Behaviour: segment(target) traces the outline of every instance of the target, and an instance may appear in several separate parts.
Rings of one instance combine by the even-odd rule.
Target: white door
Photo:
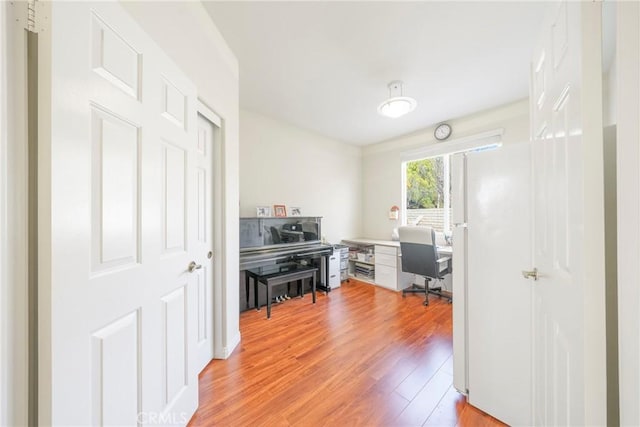
[[[214,356],[214,323],[213,302],[214,294],[213,253],[214,229],[213,225],[214,199],[214,146],[219,127],[219,119],[207,108],[199,102],[198,113],[197,135],[198,133],[194,178],[196,184],[197,216],[197,234],[194,246],[194,250],[196,262],[203,267],[197,270],[197,307],[198,321],[197,325],[198,359],[198,372],[205,368]]]
[[[534,291],[533,310],[533,372],[534,424],[539,425],[568,425],[605,424],[603,416],[606,400],[604,355],[604,240],[602,173],[602,102],[598,91],[602,78],[600,57],[595,57],[601,49],[601,34],[595,22],[588,22],[599,13],[600,3],[562,2],[552,5],[533,55],[531,67],[531,128],[533,151],[533,265],[539,272],[539,280],[531,282]],[[593,257],[594,252],[602,255]]]
[[[196,275],[188,271],[189,262],[194,261],[196,198],[193,168],[196,155],[196,93],[194,87],[118,3],[52,2],[46,5],[51,30],[40,34],[40,86],[41,130],[40,246],[39,365],[39,425],[129,425],[186,424],[198,405],[197,357]]]
[[[531,284],[523,278],[521,271],[523,265],[529,265],[531,261],[530,246],[530,176],[531,147],[529,142],[504,146],[496,150],[467,154],[467,245],[468,384],[468,402],[510,425],[531,425]]]

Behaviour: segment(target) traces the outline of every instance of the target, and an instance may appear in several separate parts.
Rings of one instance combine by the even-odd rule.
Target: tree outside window
[[[449,155],[407,162],[405,167],[406,199],[407,224],[432,227],[437,231],[449,231],[450,225],[450,202]]]
[[[444,203],[444,161],[443,157],[436,157],[438,158],[424,159],[407,163],[406,171],[407,193],[407,209],[415,209],[442,208]]]

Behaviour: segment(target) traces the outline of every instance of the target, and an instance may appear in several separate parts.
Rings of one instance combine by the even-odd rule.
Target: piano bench
[[[246,277],[247,301],[248,304],[248,291],[251,278],[254,282],[254,301],[256,310],[260,310],[261,306],[258,297],[258,284],[261,283],[266,286],[267,296],[267,319],[270,319],[271,311],[272,289],[276,285],[287,284],[293,281],[298,281],[299,296],[304,298],[304,287],[303,280],[307,279],[311,279],[311,286],[312,298],[314,305],[316,302],[316,276],[319,268],[308,266],[304,266],[293,263],[286,263],[253,269],[245,270]]]

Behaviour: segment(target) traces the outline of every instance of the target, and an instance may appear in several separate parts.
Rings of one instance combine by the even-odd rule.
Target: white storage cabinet
[[[400,291],[410,286],[414,282],[415,275],[402,272],[399,241],[388,241],[364,239],[352,239],[350,240],[343,240],[343,243],[350,246],[368,250],[373,245],[373,258],[372,265],[375,270],[373,282],[374,284],[391,290]],[[350,264],[354,264],[361,261],[349,259]],[[354,270],[352,265],[349,270],[351,274]],[[367,281],[367,280],[356,276],[357,279]]]

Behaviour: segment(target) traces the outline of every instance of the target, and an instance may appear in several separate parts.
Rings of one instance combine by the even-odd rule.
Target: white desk
[[[359,246],[372,246],[376,245],[389,247],[400,248],[400,242],[392,240],[379,240],[363,238],[354,238],[352,239],[345,239],[341,240],[346,243],[344,244],[352,243]],[[439,256],[453,256],[452,246],[438,246],[437,248]]]
[[[383,287],[394,290],[399,291],[412,285],[416,276],[409,273],[404,273],[402,269],[400,243],[399,241],[373,239],[363,238],[351,238],[342,240],[343,244],[353,247],[373,247],[374,253],[374,262],[369,262],[353,259],[349,259],[350,263],[349,273],[353,276],[354,270],[354,264],[358,262],[375,266],[375,271],[374,280],[370,282]],[[440,256],[452,256],[452,250],[450,246],[445,247],[438,247],[438,252]],[[355,276],[361,280],[368,280]]]

